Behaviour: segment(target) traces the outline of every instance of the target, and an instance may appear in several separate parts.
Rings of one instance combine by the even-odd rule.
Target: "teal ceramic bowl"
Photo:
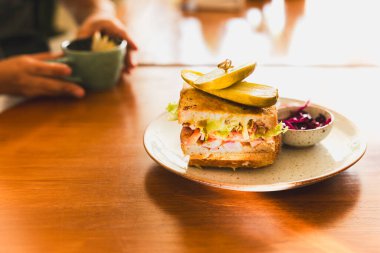
[[[61,46],[65,56],[57,60],[58,61],[68,64],[73,70],[72,76],[67,79],[78,83],[87,90],[94,91],[101,91],[114,87],[119,79],[123,67],[125,55],[126,54],[127,42],[123,40],[119,40],[115,41],[117,46],[113,49],[105,51],[97,52],[91,51],[91,38],[71,41],[64,41]]]

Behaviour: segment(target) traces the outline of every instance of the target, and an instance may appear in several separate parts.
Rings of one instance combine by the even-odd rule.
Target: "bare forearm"
[[[109,0],[61,0],[74,16],[78,24],[81,24],[88,16],[96,14],[107,15],[115,15],[115,10],[113,2]]]

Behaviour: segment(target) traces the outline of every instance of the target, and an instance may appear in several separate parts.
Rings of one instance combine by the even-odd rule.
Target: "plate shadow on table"
[[[344,218],[356,204],[360,195],[360,181],[356,173],[351,173],[346,171],[338,175],[318,183],[307,186],[286,191],[270,192],[263,193],[264,196],[280,207],[283,211],[293,215],[295,217],[302,220],[311,225],[318,227],[330,226],[339,220]]]
[[[349,213],[355,205],[360,194],[360,183],[358,177],[354,174],[345,172],[335,177],[311,186],[280,192],[263,193],[230,191],[211,187],[196,183],[169,172],[158,165],[153,165],[145,177],[145,188],[150,198],[158,207],[178,220],[181,228],[182,236],[185,246],[190,250],[197,246],[200,251],[208,249],[205,245],[213,245],[223,251],[233,252],[238,249],[249,252],[253,248],[262,252],[267,252],[273,250],[274,245],[303,236],[303,234],[330,226],[337,222]]]
[[[145,187],[149,197],[158,207],[176,219],[178,222],[182,247],[187,252],[208,252],[211,244],[215,252],[236,252],[235,246],[239,244],[239,248],[251,249],[254,247],[264,252],[271,250],[265,242],[264,238],[256,238],[249,234],[235,229],[234,226],[240,220],[248,217],[241,217],[243,213],[237,214],[234,207],[237,205],[242,205],[242,198],[238,197],[240,193],[213,188],[187,180],[165,170],[157,164],[150,168],[145,178]],[[234,199],[229,197],[231,194],[239,198],[234,200],[234,203],[227,203]],[[229,241],[228,246],[224,244]],[[161,235],[164,239],[166,235]],[[249,213],[243,214],[249,216]]]

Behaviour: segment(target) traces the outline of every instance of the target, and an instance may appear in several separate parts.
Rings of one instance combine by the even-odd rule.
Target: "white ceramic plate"
[[[364,154],[366,149],[366,144],[355,125],[345,117],[329,109],[335,115],[335,122],[332,130],[328,137],[318,144],[312,147],[300,149],[291,148],[283,146],[279,156],[274,164],[265,168],[251,169],[238,169],[235,171],[225,168],[200,168],[188,166],[188,162],[189,158],[183,154],[180,146],[180,136],[181,126],[175,121],[169,121],[167,112],[163,114],[149,124],[145,132],[144,137],[144,145],[147,152],[154,160],[168,170],[194,181],[208,185],[221,188],[243,191],[273,191],[284,190],[303,186],[318,182],[338,174],[355,164]],[[300,104],[304,103],[298,100],[281,98],[277,106]]]

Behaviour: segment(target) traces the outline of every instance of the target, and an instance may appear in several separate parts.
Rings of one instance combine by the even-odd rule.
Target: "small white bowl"
[[[334,122],[334,115],[326,109],[315,105],[310,105],[303,110],[309,113],[313,118],[317,118],[321,113],[326,119],[331,118],[331,121],[326,125],[322,127],[314,129],[303,130],[299,130],[289,129],[282,137],[282,142],[287,145],[297,147],[305,147],[312,146],[316,144],[326,138],[330,132],[333,126]],[[297,111],[301,106],[286,106],[278,109],[278,115],[279,121],[282,121],[290,116],[292,112]]]

